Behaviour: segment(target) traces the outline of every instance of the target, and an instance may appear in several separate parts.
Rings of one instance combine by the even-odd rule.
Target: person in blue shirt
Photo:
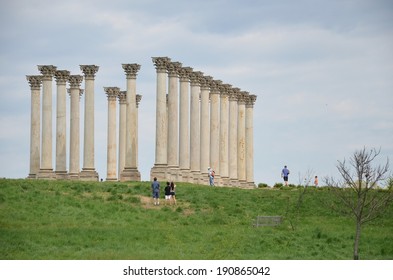
[[[282,170],[282,171],[281,175],[284,180],[285,187],[286,186],[288,186],[288,177],[290,173],[290,172],[287,167],[286,164]]]
[[[154,180],[151,185],[152,193],[153,197],[154,205],[159,205],[160,186],[159,182],[158,182],[156,177],[154,177]]]

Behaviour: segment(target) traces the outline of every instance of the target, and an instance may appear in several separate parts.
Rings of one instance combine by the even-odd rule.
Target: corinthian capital
[[[256,101],[257,97],[256,95],[248,95],[248,98],[246,100],[246,107],[252,108],[254,105]]]
[[[190,79],[190,74],[192,73],[193,69],[194,68],[188,67],[181,67],[178,72],[179,73],[179,77],[181,81],[189,81]]]
[[[93,65],[80,65],[80,68],[84,75],[85,75],[85,79],[94,79],[95,75],[95,73],[99,70],[99,66]]]
[[[238,103],[241,104],[245,104],[248,98],[249,94],[249,92],[245,91],[240,91],[240,93],[238,95]]]
[[[40,75],[30,75],[26,76],[28,82],[29,82],[31,90],[36,89],[38,89],[39,90],[41,86],[42,82],[42,76]]]
[[[166,64],[169,77],[170,76],[174,76],[178,77],[179,71],[182,65],[180,62],[170,62]]]
[[[170,58],[166,57],[152,57],[152,60],[155,65],[157,73],[158,72],[166,72],[167,66],[165,65],[171,61]]]
[[[220,87],[220,86],[222,83],[222,81],[220,80],[211,80],[210,83],[210,89],[211,93],[219,93]]]
[[[65,84],[68,80],[70,75],[70,71],[64,70],[57,70],[54,75],[54,76],[56,80],[57,84]]]
[[[131,78],[135,79],[138,71],[140,70],[141,66],[141,65],[134,63],[136,64],[122,64],[122,66],[126,73],[126,78]]]
[[[52,80],[53,75],[54,75],[57,68],[56,66],[50,65],[37,65],[38,69],[41,73],[43,77],[43,80]]]
[[[125,91],[120,91],[118,95],[119,103],[120,104],[126,104],[126,102],[127,92]]]
[[[116,99],[120,92],[120,88],[118,87],[104,87],[104,89],[107,95],[108,101],[115,100],[116,100]]]
[[[81,83],[83,80],[83,76],[81,75],[70,75],[68,81],[70,85],[70,88],[79,88]]]
[[[190,75],[191,86],[192,85],[200,86],[201,80],[203,76],[203,72],[197,71],[193,71]]]
[[[213,77],[209,76],[202,76],[200,80],[201,86],[202,87],[206,89],[209,89],[211,84],[211,82],[213,79]]]

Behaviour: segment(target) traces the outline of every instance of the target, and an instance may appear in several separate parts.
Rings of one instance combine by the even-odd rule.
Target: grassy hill
[[[258,189],[216,188],[180,183],[177,187],[177,206],[165,206],[162,198],[159,206],[154,206],[150,197],[150,182],[119,183],[99,182],[19,180],[2,179],[0,183],[0,259],[283,259],[352,259],[353,240],[355,225],[351,219],[333,212],[325,204],[335,199],[327,188],[308,188],[298,213],[292,212],[300,194],[301,188],[273,189]],[[392,204],[383,216],[364,227],[360,245],[360,258],[365,259],[393,259],[393,208]],[[278,215],[285,216],[282,224],[276,227],[253,227],[252,223],[257,215]],[[296,226],[294,231],[290,225],[290,220]]]

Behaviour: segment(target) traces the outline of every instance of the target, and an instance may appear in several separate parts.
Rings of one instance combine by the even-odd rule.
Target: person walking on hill
[[[318,176],[315,176],[314,183],[315,187],[318,187]]]
[[[209,167],[208,168],[208,173],[210,186],[214,186],[214,177],[215,173],[213,169]]]
[[[170,193],[171,197],[174,202],[174,205],[176,205],[176,186],[173,181],[170,184]]]
[[[166,184],[165,190],[164,188],[165,192],[165,204],[166,206],[168,201],[170,205],[171,203],[171,189],[170,184],[168,181]]]
[[[290,172],[287,167],[286,164],[282,170],[281,175],[284,181],[285,186],[288,186],[288,177],[290,173]]]
[[[160,183],[158,182],[156,177],[154,177],[154,180],[151,185],[152,193],[153,197],[154,205],[159,205],[160,186]]]

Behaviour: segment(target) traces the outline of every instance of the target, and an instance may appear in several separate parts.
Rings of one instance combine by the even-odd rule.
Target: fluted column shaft
[[[139,114],[138,110],[140,102],[141,102],[142,96],[143,95],[137,94],[136,95],[136,123],[137,125],[135,135],[136,133],[136,147],[135,154],[137,166],[136,166],[138,169],[138,162],[139,148],[138,144],[139,136]]]
[[[212,79],[210,76],[206,76],[201,79],[201,88],[200,119],[200,163],[200,170],[202,175],[201,179],[201,183],[209,184],[208,172],[208,168],[210,165],[210,134],[209,111],[209,106],[210,86],[209,84]]]
[[[43,76],[43,87],[42,110],[42,127],[41,162],[40,171],[41,175],[38,175],[42,178],[52,178],[53,169],[52,162],[52,78],[56,70],[56,67],[51,65],[39,65],[38,68]]]
[[[80,89],[80,85],[83,79],[82,75],[70,75],[69,79],[71,104],[70,109],[70,146],[69,179],[79,179],[80,165],[80,95],[82,94],[82,90]]]
[[[108,101],[108,118],[107,151],[107,176],[106,181],[117,181],[116,162],[116,151],[117,153],[116,146],[116,100],[120,90],[118,87],[105,87],[104,89],[107,95]]]
[[[188,172],[190,169],[190,136],[189,138],[190,102],[189,92],[190,84],[190,73],[192,72],[192,68],[188,67],[184,67],[179,70],[180,82],[180,119],[179,123],[180,127],[179,138],[179,166],[181,173],[183,177],[183,181],[187,180],[188,176]]]
[[[243,92],[241,92],[239,96],[238,103],[238,141],[237,145],[238,153],[238,176],[239,182],[242,187],[246,181],[246,159],[245,136],[246,138],[245,129],[245,102],[247,93]]]
[[[83,71],[85,79],[85,90],[84,131],[84,143],[83,162],[83,166],[81,174],[81,180],[98,181],[98,174],[95,170],[94,157],[95,154],[94,149],[94,130],[95,126],[94,117],[94,80],[95,74],[98,70],[100,66],[92,65],[80,65],[80,69]]]
[[[30,139],[30,169],[28,178],[36,178],[40,169],[40,93],[42,81],[42,76],[37,75],[33,76],[26,76],[31,88],[31,116]]]
[[[220,174],[223,185],[229,185],[229,166],[228,143],[229,139],[228,137],[229,123],[228,118],[229,120],[229,95],[230,91],[229,86],[223,86],[220,90],[220,145],[219,143],[220,149],[219,153],[220,170]]]
[[[56,123],[56,176],[59,178],[65,178],[67,172],[66,159],[66,94],[67,92],[66,87],[66,83],[69,77],[70,72],[66,70],[59,70],[55,72],[55,77],[57,85],[57,105],[56,116],[57,114]]]
[[[250,95],[246,102],[246,128],[245,126],[246,132],[246,178],[247,184],[251,187],[255,187],[254,178],[254,152],[253,129],[253,107],[256,100],[256,95]]]
[[[238,178],[237,171],[237,123],[238,113],[237,96],[237,92],[232,92],[229,97],[229,177],[231,185],[237,185]]]
[[[169,80],[168,91],[168,153],[167,157],[168,161],[168,170],[173,169],[177,169],[179,166],[179,148],[178,144],[179,138],[179,102],[178,83],[179,85],[178,76],[178,71],[182,64],[178,62],[172,62],[167,64],[167,68]],[[171,180],[177,180],[176,171],[171,172]]]
[[[215,172],[215,184],[220,185],[220,175],[219,154],[220,130],[219,116],[220,95],[218,90],[210,92],[210,166]]]
[[[125,165],[126,141],[126,102],[127,104],[126,96],[127,92],[125,91],[120,91],[118,96],[119,102],[119,151],[118,156],[119,154],[118,165],[118,177],[120,178],[121,173],[124,169]]]
[[[200,78],[203,73],[199,72],[193,72],[190,77],[191,83],[191,93],[190,116],[190,169],[192,173],[192,182],[199,183],[200,175],[200,114],[200,104],[199,100],[200,94]]]

